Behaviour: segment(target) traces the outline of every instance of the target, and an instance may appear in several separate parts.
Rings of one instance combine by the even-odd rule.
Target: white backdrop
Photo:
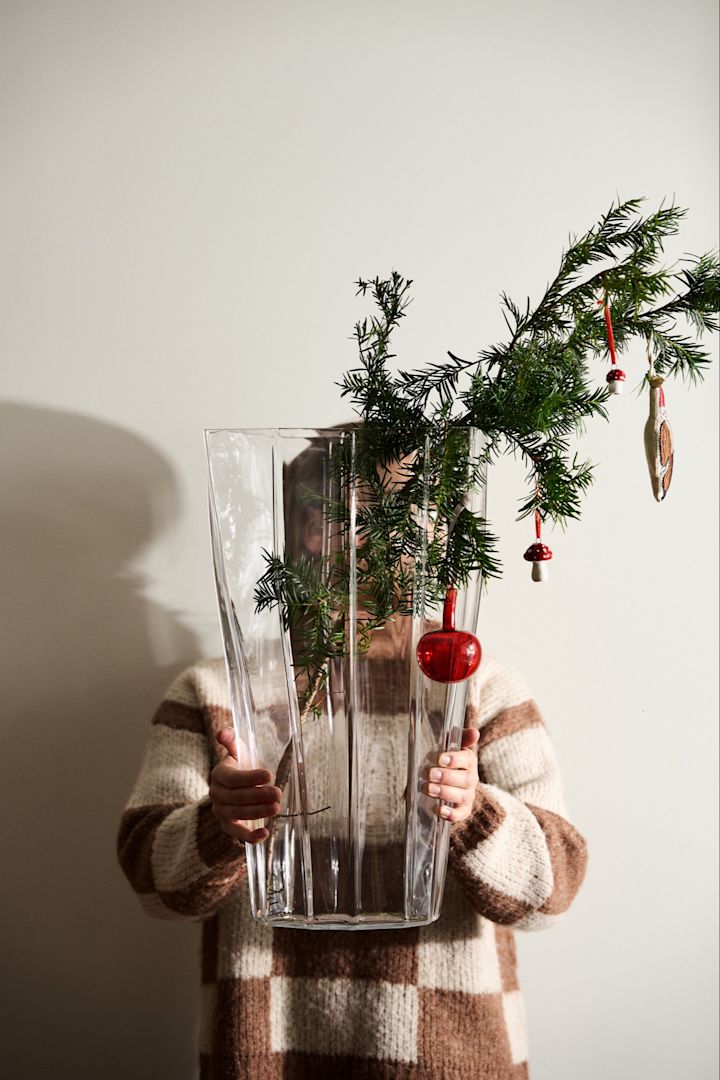
[[[398,270],[414,279],[414,302],[396,340],[401,363],[416,365],[453,351],[467,356],[504,335],[497,294],[538,298],[569,235],[589,227],[616,197],[675,198],[691,210],[669,259],[717,245],[718,13],[712,0],[618,3],[327,2],[3,0],[0,32],[2,104],[2,392],[0,434],[4,697],[2,773],[4,850],[3,1059],[12,1080],[101,1076],[108,1080],[184,1080],[193,1076],[198,937],[196,926],[147,920],[115,865],[113,834],[137,768],[150,716],[170,677],[198,655],[219,653],[206,508],[202,427],[331,424],[349,415],[333,382],[356,360],[349,334],[366,309],[354,295],[354,279]],[[578,447],[599,467],[580,522],[545,534],[555,553],[548,585],[532,584],[523,555],[533,524],[513,520],[525,489],[525,468],[509,457],[489,477],[489,516],[501,537],[505,574],[483,601],[483,644],[525,672],[561,760],[572,819],[589,840],[587,881],[563,924],[544,934],[517,936],[534,1080],[711,1080],[717,1069],[717,363],[699,388],[672,381],[665,389],[677,449],[672,489],[662,506],[652,499],[641,440],[648,402],[634,395],[646,361],[639,345],[623,359],[629,386]]]

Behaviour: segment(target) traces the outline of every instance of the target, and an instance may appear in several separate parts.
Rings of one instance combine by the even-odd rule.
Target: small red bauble
[[[481,644],[475,635],[455,629],[454,624],[457,589],[449,588],[446,594],[443,611],[443,626],[440,630],[429,632],[422,636],[417,646],[417,660],[422,671],[431,680],[442,683],[460,682],[470,677],[477,669],[480,663],[482,654]]]

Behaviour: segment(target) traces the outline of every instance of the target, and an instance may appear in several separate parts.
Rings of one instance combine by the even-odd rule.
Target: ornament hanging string
[[[610,307],[607,289],[603,286],[603,296],[597,303],[603,306],[611,364],[610,369],[607,373],[606,380],[609,392],[616,395],[623,393],[623,385],[626,380],[626,374],[617,363],[617,354]]]
[[[548,576],[548,568],[547,563],[552,557],[552,552],[548,546],[542,543],[542,520],[538,504],[539,498],[538,466],[539,458],[533,455],[534,471],[535,508],[534,513],[536,541],[528,547],[523,556],[525,560],[532,563],[532,581],[545,581]]]
[[[470,677],[480,664],[482,653],[481,643],[473,633],[456,629],[455,623],[458,588],[452,576],[447,584],[443,607],[443,619],[441,629],[425,633],[418,642],[416,654],[418,664],[422,672],[433,681],[446,684],[461,682]],[[462,499],[456,506],[447,527],[446,554],[449,550],[451,534],[457,523],[465,505]],[[453,748],[448,743],[446,750]]]
[[[609,350],[612,364],[616,366],[617,360],[616,349],[611,314],[610,306],[608,298],[607,289],[604,289],[604,296],[598,301],[598,305],[603,305],[607,332]]]

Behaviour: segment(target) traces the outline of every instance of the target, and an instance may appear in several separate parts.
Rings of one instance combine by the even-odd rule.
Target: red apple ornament
[[[444,600],[442,629],[426,633],[420,639],[417,649],[417,660],[422,671],[431,680],[442,683],[451,683],[463,681],[471,676],[480,664],[482,652],[481,645],[476,636],[470,633],[456,630],[454,625],[457,590],[449,587]]]

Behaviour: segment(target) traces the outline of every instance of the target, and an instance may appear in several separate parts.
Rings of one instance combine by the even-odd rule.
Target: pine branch
[[[427,601],[440,601],[447,585],[463,585],[476,573],[484,584],[502,573],[490,524],[467,506],[468,493],[498,456],[518,453],[526,465],[529,491],[520,501],[518,521],[536,513],[562,527],[580,517],[583,498],[594,479],[595,466],[570,449],[569,437],[584,434],[590,418],[609,420],[607,387],[590,364],[608,357],[603,303],[610,302],[617,350],[621,352],[636,338],[654,337],[656,371],[700,382],[711,359],[696,338],[719,329],[720,281],[717,253],[688,258],[679,273],[658,264],[666,240],[677,233],[686,211],[671,204],[643,217],[639,198],[612,205],[593,228],[568,243],[557,272],[537,304],[519,305],[503,292],[499,300],[509,336],[467,360],[448,350],[447,359],[393,375],[390,370],[392,335],[409,306],[411,281],[393,270],[389,278],[358,279],[357,294],[371,297],[377,311],[354,325],[358,362],[338,384],[361,418],[352,438],[343,441],[334,455],[335,482],[341,492],[354,488],[364,493],[357,511],[357,590],[363,613],[357,624],[360,650],[369,648],[374,631],[396,616],[412,613],[418,593],[416,574],[422,573]],[[296,664],[306,683],[306,701],[313,701],[324,684],[329,659],[347,654],[349,567],[340,551],[319,560],[288,558],[284,562],[266,554],[267,568],[255,591],[258,611],[278,605],[293,639]],[[321,499],[327,519],[347,530],[349,522],[347,499]],[[476,460],[470,453],[469,429],[480,428],[488,442]],[[431,519],[430,534],[419,524],[418,507],[426,505]]]

